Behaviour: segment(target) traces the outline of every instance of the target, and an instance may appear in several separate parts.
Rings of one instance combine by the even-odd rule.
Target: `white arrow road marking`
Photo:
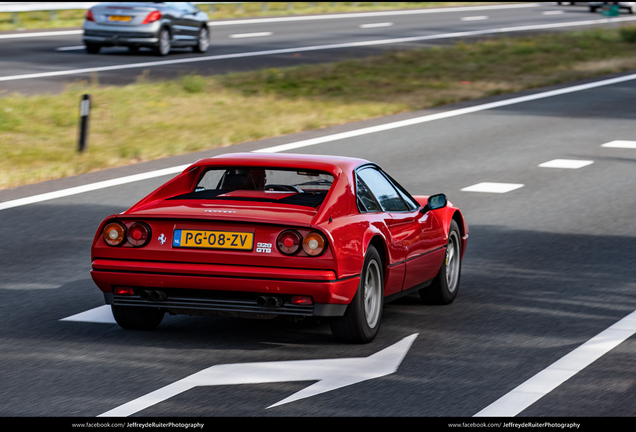
[[[414,334],[405,338],[393,345],[366,358],[357,358],[287,361],[216,365],[196,373],[102,414],[98,417],[126,417],[193,388],[200,386],[251,384],[298,381],[319,381],[310,386],[267,408],[270,408],[368,380],[392,374],[396,371],[418,334]]]
[[[61,319],[61,321],[86,322],[98,323],[117,324],[112,314],[110,305],[104,305],[99,307],[74,315]]]

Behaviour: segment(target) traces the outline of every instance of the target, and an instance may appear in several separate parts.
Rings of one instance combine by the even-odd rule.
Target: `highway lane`
[[[483,6],[401,12],[368,13],[245,20],[211,21],[212,45],[206,55],[196,55],[186,49],[176,50],[167,58],[158,58],[148,50],[133,54],[122,48],[106,48],[101,55],[89,55],[82,49],[81,30],[75,34],[44,32],[45,37],[17,37],[19,32],[0,35],[0,91],[32,93],[61,91],[67,83],[97,78],[103,84],[123,84],[134,82],[146,69],[151,78],[177,77],[188,73],[215,74],[262,68],[327,62],[382,53],[387,50],[416,48],[487,35],[522,34],[531,31],[557,31],[615,25],[636,19],[626,14],[608,21],[597,14],[590,14],[584,6],[557,6],[551,3]]]
[[[4,366],[0,371],[0,413],[4,416],[96,416],[209,367],[252,362],[355,358],[369,356],[411,335],[418,334],[396,373],[280,406],[266,408],[307,387],[311,382],[262,383],[194,388],[139,412],[139,416],[448,416],[471,417],[626,316],[636,310],[633,239],[636,235],[633,219],[636,149],[601,146],[617,140],[636,141],[632,103],[636,94],[636,81],[629,81],[295,149],[299,153],[320,153],[363,157],[377,162],[415,194],[443,192],[464,211],[471,229],[458,300],[446,307],[423,306],[412,296],[386,306],[379,337],[369,345],[346,345],[333,342],[326,323],[285,323],[213,318],[168,317],[157,332],[127,332],[112,324],[65,321],[61,319],[98,307],[104,302],[89,277],[89,248],[97,225],[104,216],[127,208],[170,177],[162,177],[0,211],[0,290],[0,356]],[[634,337],[628,339],[527,408],[519,410],[518,416],[635,416]],[[205,152],[209,155],[232,151],[251,151],[289,142],[506,99],[512,95],[380,119]],[[0,202],[72,185],[181,164],[189,157],[182,157],[0,192]],[[524,186],[506,193],[467,192],[465,188],[484,182],[512,183]],[[544,163],[558,159],[593,162],[577,169],[540,167]],[[193,161],[204,153],[189,156]]]

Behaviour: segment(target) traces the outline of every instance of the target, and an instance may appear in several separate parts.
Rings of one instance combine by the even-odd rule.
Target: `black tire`
[[[100,52],[101,48],[101,46],[100,45],[92,44],[86,44],[86,52],[90,54],[97,54]]]
[[[128,46],[128,48],[129,52],[134,53],[138,53],[140,48],[139,46],[131,45],[132,46]]]
[[[592,13],[596,12],[597,8],[596,6],[590,6],[589,9],[590,12]]]
[[[382,315],[384,295],[384,271],[380,255],[374,247],[370,246],[367,252],[364,263],[359,286],[355,296],[348,306],[344,315],[331,320],[330,325],[334,337],[339,340],[351,343],[367,343],[373,340],[377,334],[379,329]]]
[[[197,39],[197,44],[193,48],[194,52],[200,53],[204,53],[208,50],[210,42],[209,41],[210,36],[209,35],[209,31],[207,27],[202,27],[199,32]]]
[[[439,271],[432,283],[429,286],[419,290],[420,297],[423,302],[429,304],[448,304],[453,302],[458,293],[461,271],[461,254],[462,246],[461,234],[457,223],[453,220],[449,229],[448,240],[445,258]]]
[[[118,325],[125,329],[138,330],[152,330],[158,327],[166,313],[160,309],[149,307],[133,307],[112,305],[111,307],[113,315]]]
[[[155,47],[155,51],[157,55],[164,56],[168,55],[171,49],[171,36],[170,31],[166,28],[162,28],[159,33],[158,42],[157,46]]]

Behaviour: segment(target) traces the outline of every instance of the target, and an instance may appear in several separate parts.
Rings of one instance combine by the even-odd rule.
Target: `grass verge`
[[[137,83],[123,87],[100,86],[97,82],[75,84],[58,95],[25,96],[16,94],[0,96],[0,188],[6,188],[174,155],[413,110],[636,69],[635,45],[624,36],[631,28],[624,28],[487,40],[419,50],[391,52],[381,56],[335,63],[205,77],[189,75],[173,81],[149,82],[142,75]],[[90,93],[93,101],[88,150],[82,154],[77,153],[79,103],[82,93]]]

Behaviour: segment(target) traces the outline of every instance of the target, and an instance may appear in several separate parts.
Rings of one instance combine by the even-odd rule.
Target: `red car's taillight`
[[[277,242],[277,246],[280,252],[286,255],[292,255],[297,253],[300,249],[302,241],[302,237],[297,231],[293,230],[286,230],[281,233],[278,237]]]
[[[142,23],[143,24],[148,24],[156,21],[160,19],[161,19],[162,15],[160,11],[154,11],[148,14],[148,15]]]
[[[113,246],[120,246],[125,241],[126,237],[126,230],[125,226],[117,222],[113,222],[108,224],[104,227],[102,236],[104,240],[108,245]]]
[[[289,229],[280,233],[277,239],[277,247],[280,252],[285,255],[293,255],[299,252],[302,248],[308,256],[320,256],[327,248],[327,241],[324,235],[319,232],[315,231],[308,234],[304,237],[298,232],[295,230]]]
[[[305,236],[302,243],[303,249],[307,255],[313,256],[317,256],[322,254],[326,250],[327,242],[325,237],[321,233],[317,232],[312,232]]]
[[[85,19],[88,21],[94,22],[95,21],[94,16],[92,12],[92,10],[88,9],[86,13]]]
[[[127,239],[130,244],[136,247],[141,247],[148,243],[151,236],[151,232],[149,227],[145,224],[140,222],[135,222],[128,228],[127,233]]]

